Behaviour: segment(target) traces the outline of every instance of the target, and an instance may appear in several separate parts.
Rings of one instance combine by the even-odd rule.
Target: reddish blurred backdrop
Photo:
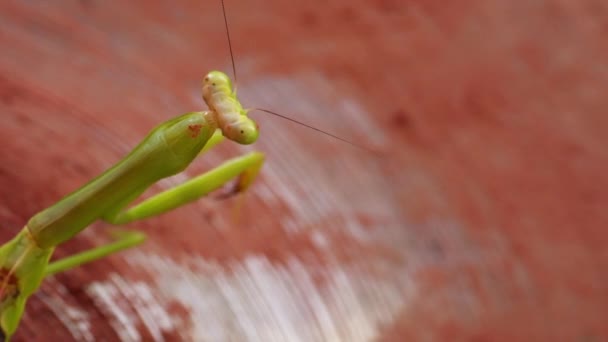
[[[252,147],[268,154],[260,179],[245,198],[239,217],[234,214],[239,201],[206,199],[156,218],[132,224],[150,235],[144,246],[47,279],[39,292],[31,298],[16,340],[195,341],[205,340],[484,341],[599,341],[608,339],[607,177],[608,79],[608,3],[601,1],[310,1],[226,1],[237,66],[239,94],[245,105],[277,110],[378,151],[374,155],[265,114],[253,114],[261,127],[261,140]],[[0,9],[0,235],[5,242],[33,215],[118,161],[157,124],[177,114],[204,108],[200,93],[200,80],[209,69],[232,71],[219,1],[114,2],[84,1],[3,1]],[[152,192],[165,189],[251,148],[227,143],[197,161],[184,174],[162,182]],[[99,223],[56,250],[59,257],[107,242],[108,225]]]

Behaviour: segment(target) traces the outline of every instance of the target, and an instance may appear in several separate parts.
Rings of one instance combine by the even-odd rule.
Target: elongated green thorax
[[[84,186],[67,196],[57,203],[32,217],[27,225],[37,245],[42,248],[53,247],[69,239],[99,218],[110,218],[116,215],[128,204],[154,183],[161,179],[181,172],[192,162],[217,128],[217,122],[209,112],[193,112],[176,117],[157,126],[136,148],[117,164]]]

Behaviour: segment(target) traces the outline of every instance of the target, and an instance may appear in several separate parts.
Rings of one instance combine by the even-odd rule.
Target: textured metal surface
[[[151,239],[142,247],[48,279],[30,302],[16,340],[142,341],[217,340],[297,341],[436,340],[533,340],[599,341],[607,338],[608,291],[606,242],[608,170],[606,101],[608,6],[602,1],[358,1],[319,2],[265,1],[228,1],[227,6],[237,63],[239,94],[246,106],[264,107],[285,113],[379,151],[374,156],[289,123],[257,113],[263,135],[254,148],[268,154],[261,178],[244,200],[238,221],[233,214],[237,201],[203,200],[171,213],[132,225],[147,232]],[[182,112],[201,109],[200,79],[209,69],[231,70],[219,1],[143,2],[59,1],[6,1],[0,7],[0,235],[7,240],[34,214],[108,167],[129,151],[154,125]],[[153,191],[164,189],[250,148],[225,143],[179,176],[161,183]],[[107,241],[107,225],[97,224],[57,250],[60,257]]]

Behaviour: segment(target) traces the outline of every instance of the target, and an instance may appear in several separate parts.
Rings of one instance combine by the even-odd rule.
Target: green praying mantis
[[[258,138],[259,132],[257,124],[248,116],[249,109],[245,109],[238,100],[231,79],[223,72],[211,71],[203,79],[202,96],[208,107],[206,111],[190,112],[171,119],[157,126],[125,157],[114,166],[55,204],[33,216],[14,238],[0,246],[0,340],[8,341],[17,329],[28,299],[39,287],[45,277],[94,261],[119,251],[139,245],[145,240],[145,234],[134,231],[126,231],[118,233],[114,242],[55,261],[49,262],[56,246],[70,239],[97,220],[102,220],[115,225],[126,224],[166,212],[198,199],[234,180],[235,185],[230,194],[245,192],[252,184],[264,162],[264,155],[259,152],[252,152],[225,162],[216,168],[177,186],[160,193],[134,206],[130,206],[143,192],[158,181],[183,171],[198,156],[206,152],[226,138],[240,144],[253,144]],[[358,146],[348,141],[274,112],[263,109],[257,109],[295,122],[348,143]],[[229,45],[230,39],[223,0],[222,5]],[[230,44],[233,71],[236,80],[236,69]]]

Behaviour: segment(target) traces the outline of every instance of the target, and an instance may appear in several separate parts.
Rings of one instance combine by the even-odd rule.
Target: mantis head
[[[251,144],[255,142],[259,135],[259,128],[255,121],[247,116],[248,110],[244,109],[236,97],[236,92],[229,77],[225,73],[218,71],[211,71],[205,77],[203,83],[203,98],[211,110],[215,113],[219,127],[225,137],[240,144]]]

